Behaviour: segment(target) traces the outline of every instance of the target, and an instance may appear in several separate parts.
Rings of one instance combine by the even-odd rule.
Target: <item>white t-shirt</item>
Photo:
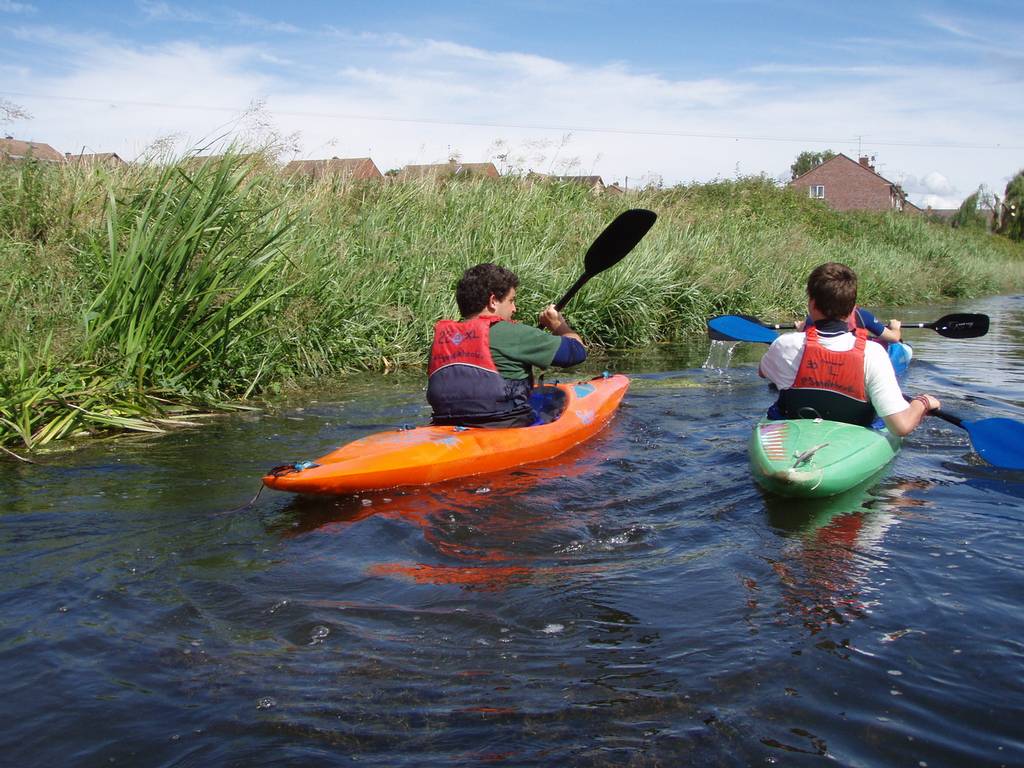
[[[865,375],[865,390],[872,405],[878,415],[884,417],[903,411],[909,406],[903,396],[888,354],[881,344],[868,340],[865,347],[864,361]],[[802,357],[806,336],[801,332],[780,335],[771,345],[760,362],[759,372],[775,384],[780,390],[789,388],[793,385]],[[835,351],[846,351],[853,348],[855,340],[854,333],[846,332],[835,335],[826,335],[819,331],[819,343],[827,349]]]

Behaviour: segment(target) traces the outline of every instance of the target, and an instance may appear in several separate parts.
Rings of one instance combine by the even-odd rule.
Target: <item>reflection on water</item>
[[[445,484],[332,499],[304,499],[266,491],[252,508],[225,514],[253,495],[265,467],[326,452],[367,432],[425,420],[421,376],[368,376],[269,413],[238,415],[159,440],[107,442],[0,474],[3,534],[0,538],[0,692],[19,717],[8,719],[1,745],[10,764],[152,765],[457,765],[499,761],[516,765],[809,764],[825,756],[840,765],[1024,765],[1016,715],[1024,706],[1018,675],[1024,644],[1020,610],[1023,476],[980,465],[963,432],[940,422],[914,433],[894,463],[873,482],[832,500],[783,500],[762,493],[749,477],[744,446],[752,422],[773,398],[754,370],[764,345],[709,346],[701,337],[684,346],[608,356],[600,366],[639,374],[616,419],[599,437],[550,462]],[[953,413],[1024,419],[1023,310],[1015,297],[962,306],[900,310],[906,321],[930,320],[955,309],[992,314],[991,336],[959,342],[918,330],[906,389],[935,391]]]
[[[872,586],[871,571],[886,559],[885,534],[901,517],[926,503],[912,492],[927,490],[931,484],[925,481],[896,481],[877,488],[877,481],[870,481],[839,495],[824,499],[783,499],[764,493],[768,521],[787,541],[778,554],[782,556],[769,563],[782,586],[784,610],[799,620],[813,636],[826,626],[863,618],[870,606]]]

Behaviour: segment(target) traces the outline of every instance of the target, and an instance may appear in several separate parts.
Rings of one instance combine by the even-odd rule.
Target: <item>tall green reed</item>
[[[237,387],[225,381],[219,373],[230,360],[233,347],[244,347],[259,330],[247,329],[248,320],[265,310],[294,285],[269,279],[279,269],[284,256],[278,244],[291,224],[278,205],[252,207],[257,177],[249,177],[250,165],[231,154],[212,162],[171,165],[160,171],[151,188],[131,191],[135,199],[119,200],[115,189],[108,189],[105,234],[91,239],[88,250],[96,274],[99,291],[85,311],[84,358],[109,363],[109,368],[141,389],[151,387],[184,395],[198,393],[203,395],[236,394]]]
[[[249,163],[231,153],[215,161],[172,164],[122,178],[123,186],[101,178],[106,194],[99,225],[85,230],[80,241],[69,244],[82,273],[79,344],[59,355],[52,347],[52,332],[42,344],[20,339],[0,373],[0,442],[18,441],[32,447],[87,428],[159,429],[171,423],[180,403],[201,407],[252,393],[275,352],[259,342],[269,328],[257,322],[300,279],[278,280],[285,258],[280,243],[292,224],[278,202],[268,204]],[[23,293],[21,282],[11,279],[7,293],[17,296]]]
[[[803,284],[811,267],[826,260],[846,261],[859,272],[862,302],[892,305],[1018,289],[1024,285],[1021,245],[899,214],[840,214],[761,177],[595,198],[580,186],[513,179],[400,184],[312,181],[285,177],[263,162],[231,153],[215,161],[142,165],[119,170],[47,169],[25,182],[25,169],[0,167],[0,295],[10,299],[0,316],[0,443],[38,443],[88,428],[164,428],[189,408],[201,408],[353,370],[422,365],[435,320],[455,315],[454,284],[464,268],[482,261],[500,262],[520,274],[520,319],[526,323],[576,281],[586,248],[616,214],[632,206],[657,210],[660,220],[629,257],[586,285],[565,312],[590,345],[629,347],[702,333],[707,316],[740,312],[779,318],[804,310]],[[42,231],[26,226],[17,215],[24,205],[38,206]]]

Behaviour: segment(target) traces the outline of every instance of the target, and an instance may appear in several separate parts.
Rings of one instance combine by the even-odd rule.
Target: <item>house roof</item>
[[[482,163],[465,163],[450,161],[446,163],[417,165],[413,164],[404,166],[398,174],[398,178],[402,180],[417,179],[438,179],[459,176],[482,176],[496,178],[500,175],[492,162]]]
[[[883,177],[874,170],[874,167],[856,161],[842,153],[838,153],[833,157],[817,166],[807,171],[791,181],[790,184],[794,184],[807,175],[827,165],[838,162],[840,163],[844,162],[852,164],[856,168],[873,176],[892,186],[898,187],[899,185],[894,183]]]
[[[90,154],[84,153],[79,154],[65,153],[66,160],[71,163],[82,164],[95,164],[118,165],[125,164],[125,161],[115,153],[111,152],[107,153],[94,153]]]
[[[381,173],[371,158],[343,158],[333,157],[329,159],[305,160],[295,160],[285,164],[284,173],[288,175],[301,175],[316,178],[331,176],[347,177],[359,180],[383,177]]]
[[[580,176],[550,176],[549,178],[556,181],[581,184],[591,187],[605,187],[602,177],[595,175],[582,175]]]
[[[184,165],[191,167],[199,166],[210,163],[215,164],[223,162],[229,155],[233,160],[241,162],[249,162],[258,157],[262,157],[259,152],[237,153],[230,152],[227,154],[218,154],[204,155],[196,154],[188,155],[180,162]]]
[[[49,144],[18,140],[11,137],[0,139],[0,157],[10,160],[22,160],[30,157],[40,160],[52,162],[64,162],[66,158]]]

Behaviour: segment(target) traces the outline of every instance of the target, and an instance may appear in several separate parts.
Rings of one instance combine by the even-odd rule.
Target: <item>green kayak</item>
[[[879,430],[843,423],[818,419],[772,420],[762,419],[754,428],[748,444],[749,458],[754,479],[766,490],[785,496],[796,497],[826,497],[841,493],[869,479],[886,467],[900,449],[901,440],[884,429]]]

